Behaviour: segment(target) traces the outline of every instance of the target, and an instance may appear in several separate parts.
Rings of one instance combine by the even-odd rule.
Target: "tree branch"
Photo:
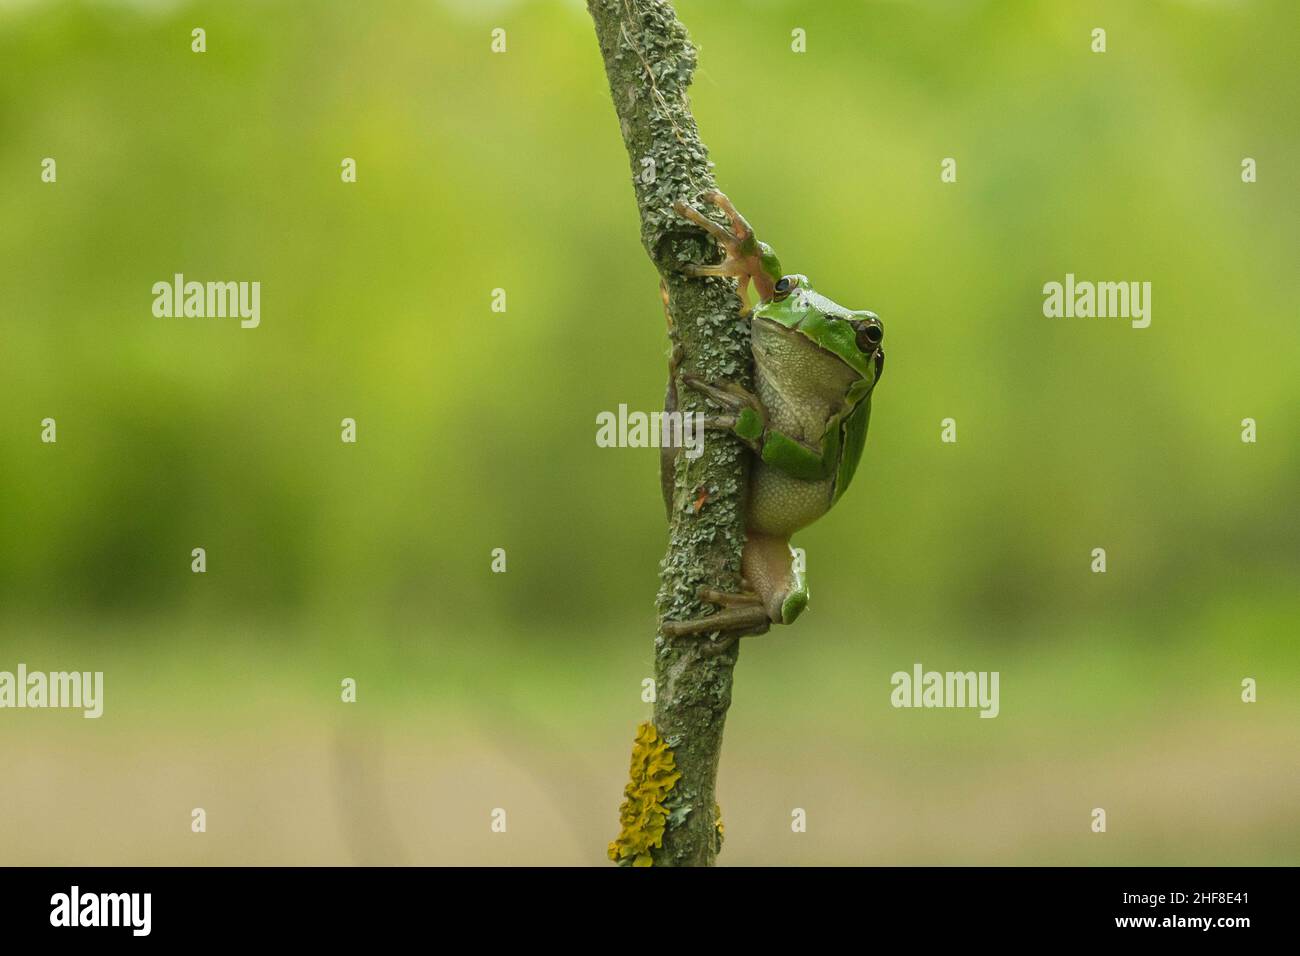
[[[696,64],[696,51],[668,0],[588,0],[632,171],[643,244],[668,290],[671,340],[682,349],[682,368],[706,379],[728,379],[753,388],[748,326],[738,315],[739,301],[730,280],[685,278],[679,271],[684,263],[717,260],[717,246],[671,210],[674,199],[696,202],[701,192],[716,186],[686,95]],[[708,637],[690,636],[669,640],[660,635],[655,640],[656,699],[654,725],[673,752],[680,777],[663,803],[669,813],[661,847],[650,851],[655,865],[712,865],[720,842],[715,823],[715,783],[738,646],[710,655]],[[744,535],[744,504],[749,460],[739,440],[711,432],[702,455],[692,462],[678,455],[667,552],[662,562],[658,606],[662,619],[685,620],[709,612],[695,597],[701,586],[727,591],[738,590]],[[703,411],[701,399],[689,390],[680,391],[682,410]]]

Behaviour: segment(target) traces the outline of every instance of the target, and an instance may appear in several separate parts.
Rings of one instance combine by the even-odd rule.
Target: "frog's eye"
[[[883,340],[883,327],[877,318],[863,322],[855,322],[854,324],[857,329],[856,338],[856,344],[862,352],[869,354],[877,349]]]
[[[776,282],[774,287],[775,293],[778,298],[782,298],[786,296],[798,286],[800,282],[799,276],[793,275],[784,275]]]

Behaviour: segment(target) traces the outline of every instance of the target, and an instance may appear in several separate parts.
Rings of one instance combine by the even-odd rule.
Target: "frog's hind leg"
[[[742,563],[744,574],[739,592],[724,592],[702,587],[697,593],[701,600],[722,607],[716,613],[687,621],[666,621],[661,624],[662,633],[668,638],[724,631],[726,637],[710,646],[709,653],[719,653],[740,637],[765,633],[773,623],[790,624],[802,613],[808,602],[809,594],[804,575],[792,567],[793,556],[787,538],[751,532],[747,534]]]
[[[809,595],[805,575],[794,567],[794,556],[787,537],[763,534],[750,531],[747,536],[742,562],[744,577],[753,584],[753,589],[761,598],[765,611],[774,623],[791,624],[807,606]]]
[[[724,607],[743,607],[762,606],[763,602],[761,597],[757,593],[747,589],[739,592],[727,592],[706,588],[699,588],[698,596],[701,600]],[[742,588],[746,587],[746,583],[742,581]]]
[[[666,621],[661,624],[662,633],[668,638],[717,632],[726,634],[722,639],[708,644],[705,653],[710,655],[721,653],[742,636],[754,636],[767,632],[772,622],[761,595],[752,589],[748,581],[742,577],[740,591],[730,592],[701,587],[697,593],[700,600],[720,606],[722,610],[707,616],[686,621]]]
[[[665,637],[671,638],[720,632],[727,636],[715,646],[714,653],[720,652],[741,636],[766,633],[772,623],[765,608],[759,603],[746,606],[727,607],[711,615],[686,621],[664,621],[661,625],[661,631]]]

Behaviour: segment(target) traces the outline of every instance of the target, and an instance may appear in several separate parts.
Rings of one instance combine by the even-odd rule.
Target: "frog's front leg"
[[[761,399],[741,386],[733,382],[712,383],[686,372],[681,376],[682,382],[701,392],[728,412],[721,416],[705,416],[704,427],[728,429],[743,441],[766,463],[796,478],[815,480],[828,477],[830,466],[826,444],[817,445],[769,426],[769,414]]]
[[[744,387],[732,382],[712,383],[690,373],[683,373],[681,377],[684,384],[702,393],[726,410],[724,415],[704,416],[704,427],[730,431],[747,444],[754,451],[761,454],[763,436],[767,429],[768,415],[760,399]]]
[[[733,277],[738,279],[738,294],[742,304],[742,314],[750,313],[747,292],[751,280],[761,301],[773,299],[776,282],[781,278],[780,264],[770,247],[756,239],[753,229],[724,194],[716,190],[709,190],[702,195],[703,200],[721,209],[730,223],[730,230],[716,223],[699,210],[680,200],[674,202],[673,207],[678,214],[704,229],[723,247],[725,254],[724,262],[714,265],[685,265],[682,271],[689,276]]]

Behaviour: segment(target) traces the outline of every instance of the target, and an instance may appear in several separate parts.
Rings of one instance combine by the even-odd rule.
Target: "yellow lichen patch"
[[[717,839],[717,846],[719,851],[725,838],[725,828],[723,822],[720,804],[715,803],[715,824]]]
[[[631,758],[630,779],[625,788],[625,799],[620,808],[621,833],[609,846],[608,853],[611,860],[622,863],[629,861],[632,866],[652,866],[651,848],[661,848],[668,812],[662,802],[682,775],[675,768],[675,756],[652,723],[647,721],[639,727]]]

